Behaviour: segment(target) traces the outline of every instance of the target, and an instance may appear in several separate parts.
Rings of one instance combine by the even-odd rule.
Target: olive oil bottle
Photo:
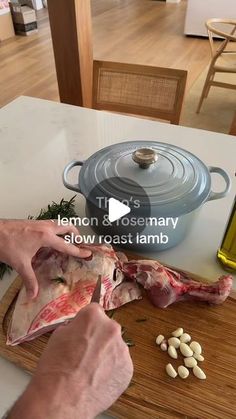
[[[217,253],[217,256],[220,262],[227,268],[231,269],[236,270],[236,196],[235,199],[233,207],[225,233],[223,239],[221,246]]]

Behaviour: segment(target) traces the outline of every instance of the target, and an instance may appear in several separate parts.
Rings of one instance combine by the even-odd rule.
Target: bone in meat
[[[162,265],[158,261],[144,260],[134,260],[123,263],[123,273],[129,278],[135,280],[143,286],[147,291],[148,296],[155,306],[165,308],[175,302],[183,300],[195,300],[204,301],[211,304],[222,304],[228,296],[232,288],[233,278],[229,275],[221,276],[216,282],[209,284],[201,283],[192,279],[184,273],[179,273]]]

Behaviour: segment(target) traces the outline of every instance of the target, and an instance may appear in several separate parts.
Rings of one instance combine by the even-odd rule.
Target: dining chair
[[[215,75],[217,72],[224,73],[236,73],[236,50],[229,49],[230,46],[232,46],[232,42],[236,42],[236,19],[226,19],[212,18],[214,19],[209,19],[206,23],[209,38],[211,53],[211,60],[209,68],[203,88],[199,103],[197,109],[197,113],[199,113],[204,99],[207,98],[211,86],[223,87],[224,88],[236,89],[236,84],[233,84],[214,80]],[[220,41],[213,38],[217,37],[222,39]],[[224,28],[227,28],[227,30],[222,30],[222,24]]]
[[[140,65],[101,61],[94,61],[93,70],[93,109],[106,110],[121,113],[136,115],[169,121],[174,124],[179,124],[181,110],[183,102],[187,76],[187,71],[168,68],[156,67]]]

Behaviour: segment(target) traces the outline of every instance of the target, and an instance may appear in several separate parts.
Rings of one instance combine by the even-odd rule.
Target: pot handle
[[[212,173],[217,173],[222,176],[226,184],[225,189],[221,192],[215,192],[211,191],[209,196],[208,201],[222,198],[227,195],[228,191],[229,191],[231,186],[231,182],[230,178],[226,172],[221,168],[217,167],[209,167],[209,172]]]
[[[78,185],[79,184],[72,185],[68,182],[67,177],[72,168],[76,166],[83,166],[84,162],[82,161],[72,161],[66,166],[63,172],[63,173],[62,177],[64,186],[71,190],[75,191],[79,193],[82,193]]]

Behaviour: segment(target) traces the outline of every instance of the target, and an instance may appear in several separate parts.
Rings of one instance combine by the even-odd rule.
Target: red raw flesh
[[[112,247],[104,246],[87,246],[82,247],[89,248],[92,252],[91,258],[83,259],[74,258],[45,247],[39,251],[33,261],[33,267],[39,282],[39,296],[34,300],[28,301],[24,287],[20,291],[8,331],[7,344],[14,345],[27,341],[56,328],[60,324],[72,319],[82,307],[89,304],[98,279],[98,275],[102,275],[102,282],[100,303],[105,310],[111,310],[141,297],[141,291],[138,284],[142,285],[147,292],[148,296],[154,305],[161,308],[165,308],[178,301],[187,300],[195,300],[204,301],[211,304],[219,304],[225,301],[232,288],[232,276],[222,276],[217,282],[210,284],[203,284],[192,279],[184,273],[175,271],[163,266],[159,262],[151,260],[138,260],[128,261],[124,254],[115,252]],[[51,280],[58,277],[63,277],[66,282],[61,284]]]
[[[148,296],[155,306],[165,308],[174,302],[186,300],[197,300],[206,302],[210,304],[222,304],[231,292],[233,281],[232,276],[228,275],[222,276],[216,282],[209,284],[201,283],[192,279],[184,273],[180,273],[163,266],[158,261],[144,260],[135,260],[124,263],[123,267],[123,271],[127,278],[133,279],[142,285],[147,291]]]

